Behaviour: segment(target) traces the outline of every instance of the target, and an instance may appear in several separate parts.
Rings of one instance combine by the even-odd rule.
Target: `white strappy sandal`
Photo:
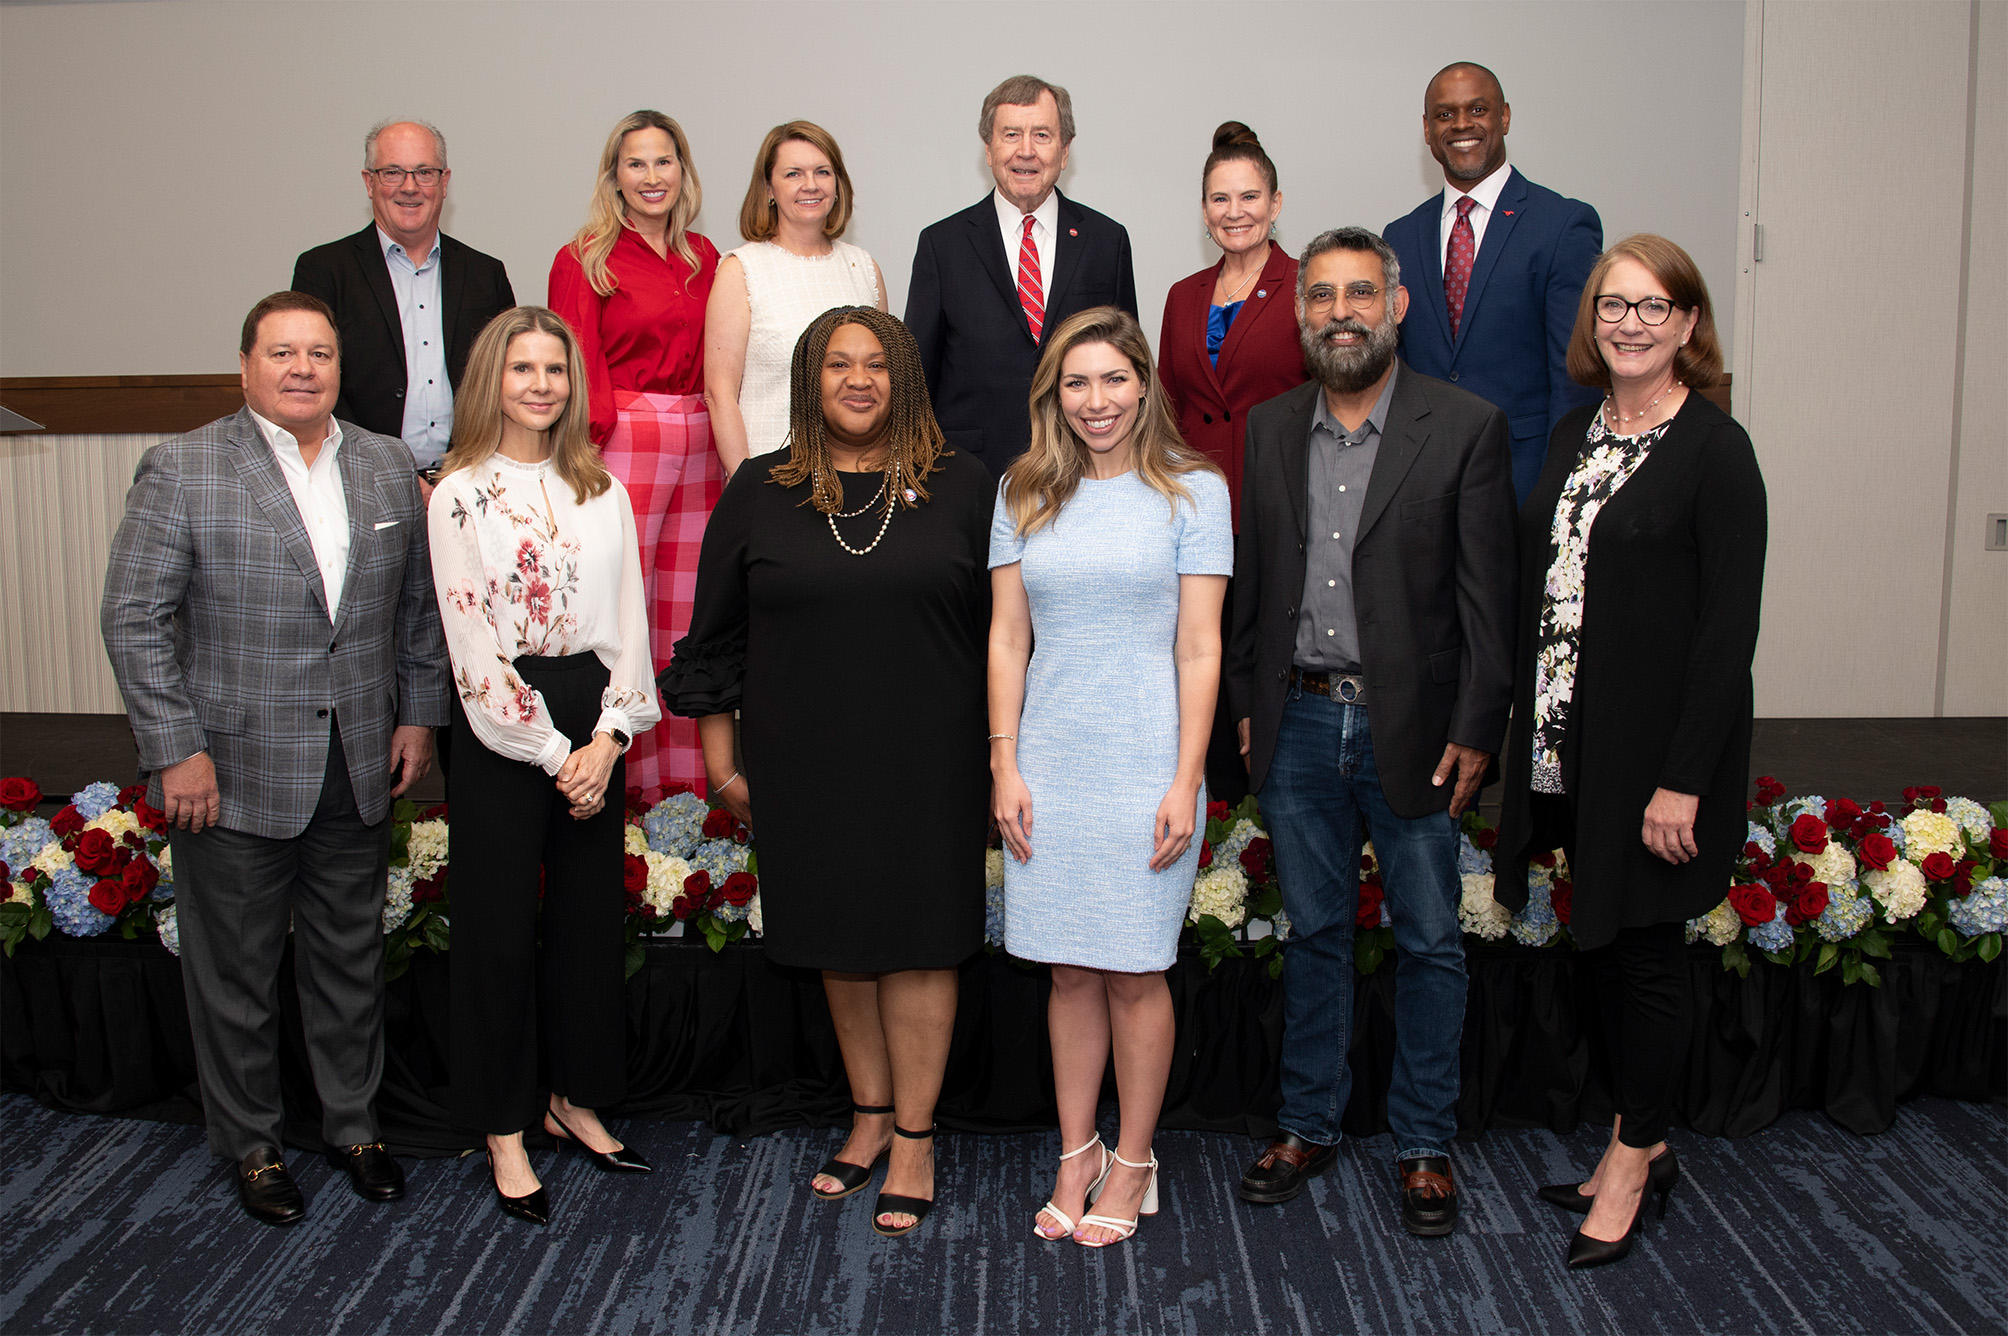
[[[1155,1215],[1158,1211],[1157,1160],[1153,1153],[1146,1163],[1129,1162],[1117,1154],[1112,1155],[1113,1162],[1132,1168],[1149,1168],[1150,1176],[1139,1209],[1138,1216],[1127,1220],[1096,1214],[1084,1214],[1080,1222],[1081,1227],[1093,1225],[1116,1231],[1117,1237],[1105,1240],[1093,1240],[1076,1237],[1076,1242],[1085,1247],[1101,1248],[1129,1239],[1136,1232],[1142,1215]]]
[[[1097,1133],[1090,1141],[1072,1151],[1064,1153],[1058,1158],[1063,1162],[1100,1146],[1103,1152],[1102,1166],[1097,1176],[1087,1190],[1084,1204],[1091,1206],[1099,1195],[1113,1167],[1116,1158],[1108,1150]],[[1041,1209],[1040,1215],[1050,1215],[1063,1226],[1060,1234],[1047,1234],[1040,1226],[1035,1215],[1034,1236],[1048,1242],[1059,1242],[1070,1238],[1077,1227],[1075,1222],[1049,1200]]]

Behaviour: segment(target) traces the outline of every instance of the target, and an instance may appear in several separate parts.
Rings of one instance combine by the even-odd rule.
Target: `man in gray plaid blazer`
[[[145,452],[111,554],[101,612],[103,635],[150,781],[149,800],[168,815],[186,992],[211,1150],[236,1162],[240,1202],[255,1218],[284,1225],[302,1217],[305,1205],[282,1160],[277,974],[289,926],[295,931],[298,993],[328,1154],[367,1200],[402,1196],[403,1175],[381,1144],[372,1105],[382,1071],[383,952],[381,930],[391,830],[389,805],[430,767],[432,727],[447,722],[447,659],[432,584],[424,514],[405,445],[332,419],[340,372],[338,334],[319,299],[290,291],[265,298],[246,317],[239,353],[246,409]]]

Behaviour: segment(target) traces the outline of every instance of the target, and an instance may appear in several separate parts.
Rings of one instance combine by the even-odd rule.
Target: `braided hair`
[[[900,503],[912,508],[930,497],[923,483],[947,452],[945,437],[934,416],[915,340],[901,320],[872,306],[833,307],[812,321],[795,345],[791,366],[790,429],[787,459],[771,467],[768,480],[785,487],[811,482],[811,494],[806,503],[827,514],[841,511],[844,496],[830,455],[822,406],[822,367],[834,330],[849,323],[862,326],[877,337],[886,356],[889,372],[889,416],[879,444],[889,450],[887,508]]]

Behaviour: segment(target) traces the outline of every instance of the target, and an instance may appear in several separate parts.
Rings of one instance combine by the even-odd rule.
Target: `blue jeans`
[[[1387,1109],[1398,1158],[1445,1154],[1456,1129],[1460,1041],[1466,1001],[1466,973],[1458,915],[1461,887],[1456,867],[1457,822],[1444,811],[1409,820],[1391,810],[1379,782],[1366,710],[1292,687],[1260,801],[1272,841],[1291,935],[1284,956],[1284,1016],[1279,1123],[1285,1129],[1321,1146],[1338,1143],[1351,1085],[1348,1057],[1353,1021],[1353,951],[1360,873],[1362,818],[1379,860],[1396,947],[1396,1055]]]

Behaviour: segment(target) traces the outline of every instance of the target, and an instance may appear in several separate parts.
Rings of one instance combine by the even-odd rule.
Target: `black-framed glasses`
[[[1615,324],[1621,322],[1629,312],[1636,311],[1640,321],[1649,326],[1663,325],[1678,306],[1667,298],[1654,296],[1631,302],[1610,293],[1597,296],[1594,306],[1597,317],[1605,323]]]
[[[447,169],[428,166],[411,169],[394,166],[366,169],[383,185],[393,189],[401,187],[408,176],[422,187],[430,187],[438,184]]]
[[[1341,290],[1325,284],[1317,284],[1305,292],[1305,307],[1312,309],[1326,309],[1335,304],[1342,292],[1347,304],[1356,311],[1368,310],[1383,291],[1381,287],[1362,281],[1349,284]]]

